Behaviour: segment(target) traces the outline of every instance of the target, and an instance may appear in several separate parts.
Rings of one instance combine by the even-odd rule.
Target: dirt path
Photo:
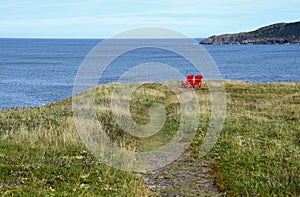
[[[174,162],[162,168],[150,173],[144,174],[139,174],[143,178],[152,191],[156,192],[161,196],[171,197],[172,196],[176,197],[187,196],[220,196],[222,195],[218,190],[214,183],[214,179],[211,173],[211,169],[208,161],[204,160],[200,161],[196,159],[191,159],[187,156],[183,156]]]

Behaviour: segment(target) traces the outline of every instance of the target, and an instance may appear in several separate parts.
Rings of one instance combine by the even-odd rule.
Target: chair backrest
[[[194,83],[194,75],[191,75],[187,76],[187,81],[192,84]]]
[[[195,78],[194,87],[200,87],[201,89],[202,85],[202,82],[203,76],[201,75],[197,75]]]
[[[195,77],[195,81],[197,81],[201,82],[203,78],[203,76],[202,75],[198,75]]]
[[[182,80],[182,87],[187,88],[192,88],[194,83],[194,75],[188,75],[186,80],[184,83]]]

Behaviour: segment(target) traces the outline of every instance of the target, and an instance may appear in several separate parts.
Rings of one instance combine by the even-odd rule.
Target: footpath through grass
[[[72,115],[71,98],[61,102],[31,109],[12,109],[0,112],[0,194],[6,196],[16,195],[29,196],[151,196],[159,195],[150,191],[144,181],[133,173],[120,171],[101,164],[85,147],[78,136]],[[300,195],[300,87],[300,83],[258,84],[235,82],[226,82],[227,106],[227,116],[221,136],[213,150],[204,158],[211,162],[216,184],[222,193],[229,196],[247,195],[254,196],[275,196]],[[96,88],[97,118],[112,141],[126,148],[138,151],[148,151],[160,146],[169,140],[177,129],[180,118],[178,110],[179,105],[176,96],[165,86],[161,84],[145,84],[134,93],[130,103],[131,116],[139,124],[149,124],[149,109],[152,104],[158,102],[166,107],[167,120],[161,131],[148,139],[134,137],[127,134],[119,128],[113,119],[111,110],[109,106],[111,94],[114,86],[110,84]],[[197,158],[197,153],[208,126],[210,106],[208,89],[196,90],[201,108],[200,117],[201,127],[197,128],[197,133],[191,145],[187,150],[194,163],[203,158]]]

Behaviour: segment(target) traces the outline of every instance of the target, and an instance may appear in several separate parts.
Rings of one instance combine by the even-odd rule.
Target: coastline
[[[278,23],[262,27],[256,30],[248,32],[244,32],[231,34],[215,35],[201,41],[200,44],[300,44],[300,22],[293,22],[291,23]]]
[[[43,104],[44,105],[30,106],[13,106],[5,108],[0,108],[0,111],[15,110],[19,110],[32,109],[37,108],[46,107],[49,105],[57,105],[61,103],[62,102],[69,102],[70,99],[71,101],[73,97],[71,96],[55,102]],[[300,84],[300,82],[292,82],[288,81],[282,82],[251,82],[251,81],[235,80],[225,79],[221,81],[225,84],[228,83],[244,84],[242,83],[251,84],[257,84],[264,85],[271,84],[269,85],[276,84]],[[115,84],[114,81],[113,83],[101,84],[96,87]],[[144,82],[147,83],[152,83],[150,82]],[[207,80],[206,80],[204,81],[209,81]],[[172,82],[177,82],[175,81],[174,81]],[[90,91],[88,90],[87,90],[85,91]],[[178,82],[179,84],[179,81]]]

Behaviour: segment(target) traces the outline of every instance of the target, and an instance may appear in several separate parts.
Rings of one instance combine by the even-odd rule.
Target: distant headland
[[[287,23],[279,23],[263,27],[251,32],[245,32],[233,34],[227,34],[216,36],[212,36],[206,39],[201,41],[200,44],[300,44],[300,20],[299,22]]]

